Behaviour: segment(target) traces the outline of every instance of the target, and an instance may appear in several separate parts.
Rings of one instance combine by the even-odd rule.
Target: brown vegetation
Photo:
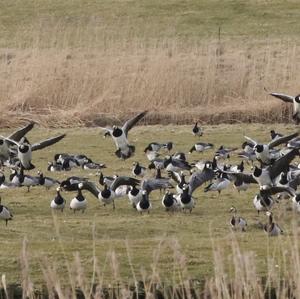
[[[295,43],[281,42],[276,40],[264,41],[220,41],[212,40],[203,42],[190,40],[186,43],[172,39],[144,41],[134,39],[115,42],[112,40],[96,48],[42,48],[39,44],[34,48],[0,49],[0,56],[0,104],[1,126],[14,123],[21,118],[32,118],[47,126],[102,125],[114,119],[123,119],[141,110],[150,110],[145,123],[190,123],[196,120],[209,124],[225,122],[290,122],[291,106],[269,96],[267,92],[276,91],[294,95],[298,93],[299,69],[299,54]]]

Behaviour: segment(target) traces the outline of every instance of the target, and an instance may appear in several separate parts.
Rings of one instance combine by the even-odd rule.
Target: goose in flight
[[[104,130],[110,134],[114,141],[117,149],[115,153],[116,156],[124,160],[130,158],[133,154],[135,151],[135,146],[129,144],[128,137],[128,133],[131,128],[141,119],[146,115],[147,111],[143,111],[145,112],[140,113],[134,117],[126,121],[122,127],[116,126],[115,124],[112,128],[108,128],[100,127],[103,131]]]
[[[292,103],[293,103],[293,113],[292,117],[296,124],[298,125],[300,122],[300,94],[295,96],[292,96],[280,93],[270,93],[270,95],[279,99],[285,102]]]

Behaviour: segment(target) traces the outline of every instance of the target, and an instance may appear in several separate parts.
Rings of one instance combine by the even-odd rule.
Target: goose
[[[205,183],[209,181],[212,181],[215,176],[215,173],[213,169],[214,166],[212,162],[208,161],[209,162],[206,162],[203,170],[201,171],[197,171],[192,174],[189,181],[188,186],[189,194],[192,195],[194,191]]]
[[[57,187],[56,192],[57,190],[57,193],[54,199],[51,201],[50,206],[53,209],[57,210],[61,210],[61,212],[63,212],[66,202],[66,200],[62,197],[60,193],[61,189],[61,187]],[[75,206],[75,202],[74,200],[74,204]]]
[[[165,165],[166,159],[161,159],[157,158],[153,160],[152,160],[150,164],[148,165],[148,169],[164,169],[165,167]]]
[[[217,160],[224,159],[222,160],[229,159],[230,157],[230,153],[233,151],[237,150],[237,148],[225,148],[222,144],[217,151],[215,153],[215,157]]]
[[[124,160],[130,158],[133,154],[135,152],[135,148],[134,146],[129,144],[128,139],[127,140],[129,130],[141,119],[146,115],[147,111],[143,111],[145,112],[140,113],[131,119],[125,122],[123,126],[121,127],[115,126],[115,125],[111,128],[107,128],[99,127],[102,129],[110,133],[115,143],[117,149],[115,153],[116,156]]]
[[[65,180],[60,183],[60,187],[65,191],[77,191],[79,188],[79,183],[81,183],[88,180],[86,179],[88,178],[84,178],[75,176],[70,176],[72,177],[69,177]]]
[[[19,186],[19,184],[15,184],[11,182],[5,182],[5,176],[3,172],[0,172],[0,189],[14,188]]]
[[[35,177],[30,175],[24,175],[24,169],[22,165],[21,166],[19,175],[16,171],[17,181],[16,183],[13,178],[12,183],[27,187],[28,191],[27,189],[28,193],[30,191],[30,187],[39,185],[39,177]]]
[[[11,158],[11,152],[8,141],[5,139],[9,139],[13,140],[17,142],[22,138],[33,128],[35,123],[34,122],[30,122],[25,126],[17,130],[8,136],[0,139],[0,160],[2,163]]]
[[[2,199],[0,196],[0,219],[1,219],[5,220],[6,224],[7,227],[8,221],[13,219],[13,216],[9,209],[5,206],[1,204]]]
[[[109,187],[104,182],[104,189],[100,190],[94,183],[90,182],[84,182],[82,183],[83,187],[82,188],[89,191],[90,192],[101,202],[105,205],[113,203],[113,209],[115,209],[115,203],[114,201],[116,197],[127,194],[129,189],[126,186],[126,192],[122,192],[121,194],[118,194],[118,189],[124,185],[129,186],[134,186],[139,185],[140,181],[133,178],[119,176],[114,180],[110,187]]]
[[[300,194],[295,194],[292,198],[292,204],[294,211],[299,212],[300,212]]]
[[[198,122],[196,122],[192,130],[192,132],[194,136],[199,136],[200,138],[203,134],[203,128],[202,128],[198,126]]]
[[[186,180],[185,179],[185,175],[183,171],[181,171],[179,175],[177,172],[170,172],[168,173],[171,178],[177,183],[176,188],[177,194],[182,193],[183,190],[182,189],[185,184],[187,184]]]
[[[146,173],[146,167],[140,165],[139,162],[134,162],[133,164],[132,173],[135,177],[136,176],[144,177]]]
[[[104,168],[106,168],[106,165],[102,163],[90,162],[83,162],[81,165],[82,169],[87,170],[94,170],[94,169],[98,170]]]
[[[44,186],[47,188],[45,189],[49,189],[53,186],[57,184],[59,184],[61,183],[57,180],[49,177],[45,177],[43,173],[40,171],[38,171],[39,179],[39,185]]]
[[[273,222],[273,217],[272,212],[268,211],[267,210],[266,215],[268,218],[268,223],[264,225],[263,229],[264,229],[268,236],[277,236],[281,234],[283,234],[283,230],[279,227],[279,225]]]
[[[180,159],[173,158],[172,156],[168,156],[166,160],[164,162],[164,168],[168,171],[177,172],[183,170],[189,170],[192,168],[190,164],[189,166],[189,163]]]
[[[138,212],[140,212],[141,216],[144,212],[147,212],[149,215],[151,208],[152,210],[152,206],[149,200],[149,195],[146,190],[143,190],[142,193],[142,199],[137,203],[136,208]]]
[[[275,130],[271,130],[270,132],[271,138],[271,140],[277,139],[284,136],[284,135],[274,131]]]
[[[230,221],[230,224],[233,229],[239,229],[244,232],[246,231],[247,223],[247,222],[244,218],[237,216],[237,210],[233,205],[230,209],[230,212],[234,214],[233,215]]]
[[[268,165],[273,163],[274,162],[274,158],[270,155],[270,150],[277,146],[281,144],[286,143],[300,134],[296,132],[292,134],[281,137],[278,138],[271,141],[267,144],[261,144],[247,136],[244,136],[247,141],[254,146],[253,147],[253,148],[255,152],[257,160],[263,164],[264,165]]]
[[[224,173],[222,174],[220,174],[218,178],[212,183],[206,187],[205,186],[204,192],[213,191],[218,191],[219,195],[220,194],[222,190],[226,189],[230,184],[231,182],[228,178],[228,176]]]
[[[276,187],[278,186],[269,187],[263,186],[265,187],[260,187],[260,192],[255,196],[253,200],[253,204],[259,215],[260,211],[268,211],[271,209],[275,202],[273,198],[271,196],[281,192],[286,192],[290,194],[292,196],[294,196],[295,192],[292,188],[288,187]]]
[[[191,214],[191,212],[195,205],[194,200],[194,199],[190,193],[192,193],[189,191],[189,187],[187,184],[183,186],[183,191],[182,193],[177,195],[176,199],[177,199],[183,211],[189,210]]]
[[[157,152],[161,149],[163,148],[169,150],[167,151],[171,151],[173,147],[173,143],[172,142],[162,143],[153,142],[149,144],[148,144],[146,148],[144,149],[144,153],[151,152]]]
[[[82,193],[83,183],[79,183],[78,186],[77,194],[70,202],[70,209],[74,211],[74,213],[78,210],[82,210],[82,212],[83,214],[87,206],[87,201],[85,197],[84,197]]]
[[[135,208],[136,208],[137,203],[142,199],[142,190],[137,188],[136,186],[130,186],[128,189],[127,196],[128,194],[128,198],[134,209]]]
[[[202,142],[194,144],[192,148],[189,150],[189,154],[193,153],[194,151],[198,152],[202,152],[206,150],[208,150],[214,147],[214,145],[210,143],[205,143]]]
[[[173,193],[170,192],[170,190],[167,190],[165,194],[162,199],[162,204],[166,211],[170,211],[173,212],[179,209],[179,207],[180,207],[176,198]]]
[[[62,135],[57,136],[31,145],[28,141],[28,140],[23,138],[18,142],[12,139],[1,136],[0,137],[4,139],[13,144],[17,145],[17,156],[19,160],[22,167],[26,170],[30,170],[36,167],[31,163],[32,157],[32,151],[39,150],[54,144],[61,140],[62,139],[66,136],[66,134],[62,134]]]
[[[298,125],[300,122],[300,95],[292,96],[280,93],[270,93],[270,95],[279,99],[285,102],[292,103],[293,103],[293,113],[292,117],[296,124]]]
[[[48,171],[53,172],[65,170],[63,169],[63,165],[55,161],[53,162],[48,162],[47,172]]]

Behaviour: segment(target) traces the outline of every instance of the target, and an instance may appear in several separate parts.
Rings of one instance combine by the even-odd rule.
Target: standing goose
[[[133,163],[132,174],[135,176],[144,177],[144,176],[146,173],[146,167],[140,165],[139,162],[135,162]]]
[[[227,174],[225,173],[221,174],[220,174],[218,178],[212,183],[206,187],[205,186],[204,192],[213,191],[218,191],[219,195],[220,194],[222,190],[226,189],[230,184],[231,182],[228,178]]]
[[[180,207],[173,193],[171,193],[168,189],[162,199],[162,204],[166,211],[170,211],[172,212],[176,211]]]
[[[267,210],[266,215],[268,218],[268,223],[264,225],[263,229],[268,235],[269,236],[277,236],[281,234],[283,234],[283,230],[279,227],[279,225],[273,222],[273,219],[272,212],[268,211]]]
[[[60,187],[57,187],[57,193],[54,199],[51,201],[50,206],[53,209],[57,210],[61,210],[61,212],[63,212],[66,202],[64,198],[62,197],[60,193],[61,189]],[[75,201],[74,204],[75,206]]]
[[[0,196],[0,219],[1,219],[5,220],[6,224],[7,227],[7,225],[9,220],[12,220],[13,216],[12,214],[7,207],[1,204],[1,200],[2,200]]]
[[[85,197],[84,197],[82,193],[83,183],[79,183],[78,185],[78,189],[77,194],[71,201],[70,204],[70,209],[74,211],[74,213],[78,210],[82,210],[82,212],[83,214],[87,206],[87,201]]]
[[[40,171],[38,171],[39,179],[39,185],[46,187],[46,189],[49,189],[56,184],[60,184],[61,183],[57,180],[49,177],[45,177],[43,173]]]
[[[129,200],[133,207],[134,208],[136,208],[137,203],[142,199],[142,190],[137,188],[136,186],[130,186],[127,193],[128,197]]]
[[[150,213],[150,208],[151,210],[152,206],[149,200],[149,196],[146,190],[143,190],[142,193],[142,199],[137,203],[136,208],[139,213],[142,214],[145,212]]]
[[[233,229],[239,229],[244,232],[246,231],[247,222],[246,221],[244,218],[237,216],[237,210],[233,205],[230,209],[230,212],[234,214],[233,215],[230,221],[230,224]]]
[[[178,200],[181,207],[183,211],[189,210],[191,214],[193,207],[194,209],[195,203],[194,205],[194,200],[189,190],[189,184],[188,186],[187,184],[183,186],[183,191],[181,194],[177,195],[177,200]]]
[[[123,126],[121,127],[115,126],[115,125],[111,128],[107,128],[99,127],[109,133],[112,137],[115,143],[117,149],[115,153],[116,156],[122,159],[127,159],[131,157],[135,151],[135,147],[134,146],[129,144],[128,139],[127,140],[129,130],[141,119],[146,115],[147,111],[143,111],[145,112],[140,113],[131,119],[125,122]]]
[[[293,113],[292,117],[296,124],[298,125],[300,122],[300,95],[292,96],[280,93],[271,93],[270,95],[279,99],[285,102],[292,103],[293,103]]]
[[[203,134],[203,128],[202,128],[198,126],[198,122],[196,122],[192,130],[192,132],[194,136],[199,136],[200,138]]]

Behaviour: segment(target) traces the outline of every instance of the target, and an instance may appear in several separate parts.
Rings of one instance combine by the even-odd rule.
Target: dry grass
[[[291,46],[272,40],[261,45],[259,41],[243,43],[225,41],[221,43],[214,41],[197,44],[190,43],[184,46],[178,41],[167,40],[157,43],[153,41],[149,44],[141,44],[137,41],[130,41],[124,46],[112,43],[101,49],[47,49],[1,50],[0,63],[1,124],[6,124],[14,116],[32,118],[48,126],[96,125],[105,123],[112,118],[123,119],[141,110],[150,110],[146,123],[189,123],[197,119],[204,123],[239,122],[285,122],[290,120],[290,106],[270,97],[266,91],[281,91],[292,95],[297,94],[299,75],[299,53],[297,45],[291,43]]]

